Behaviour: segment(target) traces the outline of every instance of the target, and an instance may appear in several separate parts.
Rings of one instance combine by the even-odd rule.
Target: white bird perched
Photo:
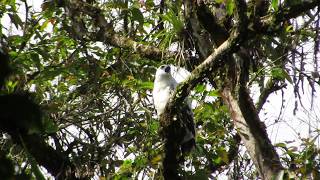
[[[176,79],[171,75],[177,72],[179,69],[174,66],[166,65],[162,65],[157,69],[155,77],[153,92],[153,96],[154,104],[159,118],[163,114],[166,106],[172,94],[175,90],[178,84]],[[189,104],[187,98],[184,102],[188,105],[182,106],[185,108],[177,108],[178,110],[177,115],[176,113],[175,119],[181,121],[181,127],[177,133],[182,136],[177,139],[179,144],[180,142],[182,153],[191,151],[194,146],[195,148],[195,128],[192,110],[190,102]],[[174,70],[176,72],[171,72]],[[187,70],[182,69],[185,71]]]

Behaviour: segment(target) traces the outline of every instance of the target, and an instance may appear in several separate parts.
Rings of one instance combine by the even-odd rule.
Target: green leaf
[[[169,10],[166,14],[162,16],[163,18],[163,19],[167,21],[173,25],[174,30],[176,33],[181,31],[182,30],[184,26],[182,21],[181,20],[180,18],[179,20],[179,16],[177,16],[173,10]]]
[[[271,4],[272,8],[276,11],[278,11],[279,1],[280,0],[272,0]]]
[[[15,26],[18,30],[20,25],[21,28],[23,25],[23,23],[19,16],[15,13],[11,14],[9,14],[9,16],[12,22]]]
[[[213,160],[215,164],[220,164],[222,162],[222,158],[219,156]]]
[[[200,84],[195,87],[195,91],[198,93],[201,93],[205,91],[205,85]]]
[[[44,31],[44,30],[48,25],[51,20],[52,19],[47,19],[40,27],[40,31]]]
[[[220,95],[219,90],[211,90],[210,92],[209,90],[208,96],[219,97],[220,97]]]
[[[273,68],[271,71],[271,76],[278,79],[284,79],[284,77],[283,70],[280,68]]]
[[[145,3],[145,4],[147,8],[151,8],[155,5],[153,0],[146,0]]]
[[[287,0],[286,2],[285,0],[286,7],[288,7],[301,4],[302,2],[302,0]]]
[[[215,0],[216,3],[220,4],[224,2],[224,0]]]
[[[229,159],[227,151],[222,147],[220,147],[220,149],[219,147],[217,151],[219,158],[220,156],[220,158],[224,163],[228,163],[229,161]]]
[[[15,51],[10,51],[9,53],[10,59],[15,59],[18,55],[19,54]]]
[[[153,89],[153,85],[154,83],[150,81],[148,82],[141,82],[140,85],[141,88],[146,90],[150,90]]]
[[[291,83],[289,84],[293,84],[293,80],[292,79],[288,73],[287,71],[283,70],[284,76],[287,81]]]
[[[293,31],[293,26],[292,25],[288,25],[285,30],[287,33],[293,32],[294,30]]]
[[[162,160],[162,158],[161,154],[159,154],[157,155],[150,160],[151,164],[156,165]]]
[[[13,45],[17,45],[17,46],[24,42],[25,41],[23,37],[18,35],[13,35],[9,37],[10,44],[11,42]]]
[[[16,85],[17,87],[18,81],[15,81],[15,82],[8,80],[10,81],[7,81],[6,85],[6,89],[8,93],[10,93],[14,92]]]
[[[38,165],[33,157],[29,157],[32,159],[31,162],[31,167],[32,171],[35,176],[37,180],[46,180],[46,179],[40,170],[38,166]]]
[[[232,15],[234,11],[235,5],[234,0],[227,0],[226,5],[227,14],[230,15]]]
[[[279,147],[286,148],[286,144],[284,143],[278,143],[274,145],[277,147]]]
[[[34,62],[36,66],[38,69],[39,71],[41,69],[42,65],[40,61],[39,54],[38,54],[35,52],[34,52],[30,54],[31,58]]]
[[[281,68],[273,68],[271,71],[271,76],[277,79],[283,80],[285,79],[291,83],[292,85],[293,81],[292,78],[290,76],[287,71]]]
[[[42,78],[49,80],[53,79],[57,76],[64,73],[69,73],[63,68],[50,68],[42,72]]]
[[[139,23],[139,27],[141,28],[143,27],[144,19],[143,15],[139,9],[137,8],[131,8],[130,10],[132,17],[132,19],[133,21],[137,21]]]
[[[44,131],[48,134],[54,133],[58,131],[59,129],[58,127],[51,119],[47,118],[43,120]]]
[[[131,160],[124,160],[122,165],[120,167],[119,171],[117,173],[120,175],[125,175],[129,177],[131,176],[132,170],[132,165],[133,161]]]
[[[151,121],[149,124],[149,131],[153,134],[157,134],[159,127],[159,121]]]

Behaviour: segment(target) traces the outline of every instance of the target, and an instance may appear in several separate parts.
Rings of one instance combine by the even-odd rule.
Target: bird
[[[172,75],[179,69],[172,65],[161,65],[157,70],[155,76],[154,85],[152,95],[153,93],[153,98],[154,104],[158,117],[159,117],[164,113],[166,105],[170,100],[171,96],[174,92],[179,84],[176,79]],[[178,144],[180,144],[181,152],[184,154],[189,152],[195,148],[195,128],[194,117],[190,101],[187,97],[183,103],[184,103],[180,108],[176,108],[177,112],[173,118],[174,121],[178,121],[179,126],[176,131],[176,135],[181,136],[177,138]]]

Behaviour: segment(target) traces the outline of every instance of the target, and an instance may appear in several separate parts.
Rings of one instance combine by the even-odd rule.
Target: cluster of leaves
[[[27,2],[5,1],[1,6],[3,18],[8,18],[14,26],[1,26],[1,35],[9,50],[10,64],[14,73],[9,77],[1,94],[18,93],[22,91],[31,91],[35,94],[34,100],[41,105],[44,116],[43,121],[45,132],[41,132],[56,149],[65,151],[76,166],[79,177],[90,177],[97,173],[107,178],[127,176],[128,173],[135,176],[143,170],[150,173],[147,167],[156,169],[160,150],[159,146],[160,138],[158,134],[158,123],[155,119],[150,94],[153,84],[153,73],[157,63],[137,56],[126,49],[118,47],[111,47],[105,44],[81,40],[76,37],[70,37],[66,24],[70,23],[70,17],[66,17],[63,9],[56,6],[55,1],[47,2],[42,5],[43,11],[37,13]],[[131,26],[130,30],[142,29],[143,23],[149,21],[154,24],[155,19],[148,20],[143,18],[142,13],[139,9],[141,5],[136,3],[132,4],[129,9],[119,2],[109,2],[104,5],[107,11],[116,10],[116,14],[121,16],[128,12]],[[4,152],[19,168],[15,174],[23,173],[27,174],[36,173],[32,168],[32,164],[24,154],[28,153],[22,148],[17,148],[11,141],[9,137],[1,140],[2,147],[8,147]],[[17,10],[24,8],[26,4],[26,20]],[[11,34],[10,28],[15,28],[24,34]],[[130,32],[139,42],[143,36],[136,36],[137,32]],[[31,124],[28,130],[36,128]],[[145,8],[151,8],[147,3]],[[18,149],[13,152],[12,148]],[[84,22],[89,23],[85,18]]]
[[[282,159],[285,163],[287,167],[290,171],[290,173],[288,173],[289,178],[293,178],[297,177],[304,178],[309,178],[311,173],[314,179],[316,179],[320,177],[319,166],[320,168],[319,154],[319,150],[317,146],[315,144],[316,139],[317,141],[318,136],[311,138],[305,138],[301,139],[302,142],[300,147],[294,146],[289,146],[292,142],[280,143],[276,144],[276,148],[277,147],[283,151],[284,155]]]

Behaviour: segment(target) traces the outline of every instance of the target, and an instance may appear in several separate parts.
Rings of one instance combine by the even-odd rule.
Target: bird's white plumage
[[[171,73],[172,77],[176,80],[178,84],[186,80],[191,74],[188,70],[184,69],[184,68],[171,65],[170,64],[171,69]]]
[[[185,69],[180,67],[178,67],[171,65],[162,65],[157,69],[155,77],[153,93],[154,104],[157,111],[158,116],[163,113],[166,104],[169,100],[172,92],[174,91],[178,84],[182,82],[187,79],[190,75],[191,73]],[[170,71],[166,72],[164,71],[165,67],[169,67],[168,66],[170,67]],[[190,102],[188,98],[187,100],[191,110],[191,100]]]
[[[153,92],[153,95],[154,103],[158,116],[160,116],[164,111],[166,105],[170,98],[171,93],[172,93],[177,86],[178,82],[177,84],[176,80],[172,77],[171,73],[171,69],[166,72],[165,69],[171,66],[164,66],[164,65],[157,69],[157,71],[155,77]]]
[[[159,117],[163,113],[167,103],[170,99],[171,95],[177,87],[178,83],[186,79],[190,74],[187,70],[170,65],[162,65],[157,69],[155,77],[153,93],[153,97],[155,108]],[[183,137],[181,139],[181,144],[183,147],[183,144],[191,141],[194,142],[195,134],[195,129],[193,119],[193,115],[191,107],[191,103],[187,100],[186,101],[187,106],[178,112],[176,118],[178,118],[182,121],[184,129]],[[194,148],[195,143],[191,143]]]

